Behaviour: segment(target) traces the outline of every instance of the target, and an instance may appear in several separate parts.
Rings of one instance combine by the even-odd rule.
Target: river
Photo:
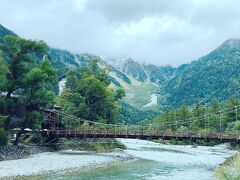
[[[124,139],[120,139],[121,142],[125,144],[128,148],[125,152],[134,156],[138,159],[130,162],[117,164],[110,166],[84,172],[77,172],[64,174],[45,177],[45,178],[50,179],[76,179],[91,180],[100,179],[104,180],[109,179],[125,180],[144,179],[159,179],[163,180],[167,179],[176,180],[194,180],[199,179],[204,180],[213,179],[213,171],[216,166],[235,153],[235,151],[230,150],[226,149],[226,145],[219,145],[214,147],[198,146],[198,147],[174,145],[166,145],[154,143],[150,141],[138,140]]]

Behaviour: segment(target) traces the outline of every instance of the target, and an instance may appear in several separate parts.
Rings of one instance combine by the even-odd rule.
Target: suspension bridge
[[[200,140],[204,140],[208,141],[212,140],[216,140],[224,142],[240,143],[240,133],[237,131],[233,133],[229,133],[224,131],[224,123],[223,118],[224,114],[228,113],[232,113],[235,117],[235,121],[237,121],[238,115],[238,108],[236,105],[234,108],[214,113],[204,115],[204,116],[187,119],[180,120],[176,120],[173,122],[158,123],[157,127],[152,127],[152,123],[144,126],[134,125],[112,124],[108,124],[91,121],[87,120],[71,115],[65,113],[57,109],[47,109],[41,110],[45,121],[42,125],[41,134],[46,137],[63,138],[123,138],[146,139],[158,139],[169,140],[173,139],[182,140],[189,140],[193,141]],[[202,132],[196,132],[191,129],[194,123],[202,122],[207,130],[207,127],[216,122],[208,118],[214,114],[217,119],[217,127],[215,132],[208,131]],[[187,131],[175,130],[177,131],[169,130],[168,131],[168,127],[178,126],[180,125],[189,127]]]

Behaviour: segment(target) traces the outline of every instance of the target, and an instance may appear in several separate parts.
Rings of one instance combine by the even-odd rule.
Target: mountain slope
[[[88,66],[92,60],[97,59],[97,60],[101,60],[100,57],[88,54],[75,54],[68,51],[49,47],[48,51],[48,55],[52,62],[55,68],[56,67],[58,69],[59,79],[62,79],[65,75],[67,71],[71,68],[77,69],[78,68],[82,66]]]
[[[166,104],[173,106],[179,106],[184,100],[187,104],[191,105],[197,100],[204,103],[209,103],[212,99],[216,98],[223,101],[232,96],[235,97],[239,97],[240,93],[240,40],[234,39],[225,42],[219,47],[207,55],[203,57],[196,61],[194,61],[181,73],[177,76],[166,83],[162,88],[160,93],[165,95],[166,99]]]
[[[150,81],[156,83],[161,84],[167,81],[168,81],[174,77],[178,74],[182,72],[187,65],[183,65],[177,68],[173,67],[169,65],[165,66],[158,66],[151,64],[146,64],[138,63],[131,58],[120,63],[116,63],[115,61],[111,59],[109,62],[113,66],[126,74],[131,76],[139,81],[143,82],[146,81]]]
[[[127,96],[122,103],[126,105],[121,109],[121,112],[129,112],[127,114],[131,117],[130,120],[128,116],[128,118],[123,118],[125,117],[122,113],[121,118],[125,121],[131,122],[130,121],[132,117],[134,117],[134,121],[138,121],[142,120],[143,116],[134,116],[139,113],[144,114],[153,114],[141,108],[150,101],[150,94],[145,94],[143,97],[142,94],[134,93],[140,89],[144,89],[148,93],[148,86],[134,78],[128,76],[128,75],[103,61],[100,57],[94,55],[86,54],[75,54],[68,51],[54,48],[48,47],[48,53],[47,55],[53,64],[54,67],[58,69],[58,82],[62,82],[55,85],[56,93],[58,95],[58,89],[62,89],[64,86],[64,81],[65,83],[64,77],[66,76],[66,72],[71,68],[76,69],[83,66],[87,66],[94,60],[99,60],[99,68],[108,68],[112,71],[109,73],[109,77],[112,83],[112,88],[123,88],[127,93],[127,95],[130,91],[134,94],[134,100],[131,100],[130,96]],[[4,27],[0,25],[0,43],[3,43],[3,37],[6,35],[12,35],[17,36],[16,34]],[[61,88],[57,87],[61,83]],[[40,61],[43,57],[39,57]],[[123,109],[127,107],[129,109]],[[147,117],[152,117],[151,115]],[[128,102],[129,104],[125,103]]]
[[[16,34],[3,26],[0,24],[0,42],[2,42],[3,37],[6,35],[12,35],[16,36]]]
[[[122,103],[124,108],[128,108],[121,111],[126,114],[131,113],[134,117],[134,113],[141,113],[145,110],[155,110],[163,109],[170,106],[177,107],[184,101],[191,106],[197,100],[203,103],[208,103],[215,98],[223,101],[232,96],[235,97],[240,97],[240,40],[232,39],[225,42],[216,49],[207,55],[189,64],[184,64],[176,68],[169,66],[159,66],[139,63],[131,59],[129,59],[120,63],[116,63],[109,61],[105,62],[98,56],[87,54],[75,54],[65,50],[56,49],[49,47],[48,51],[48,55],[54,65],[58,70],[58,74],[59,80],[65,77],[66,72],[71,68],[78,68],[82,66],[88,66],[93,59],[99,59],[99,68],[108,68],[111,70],[108,74],[113,88],[123,88],[126,92],[127,96]],[[16,35],[16,34],[0,25],[0,44],[5,35]],[[144,106],[151,102],[151,96],[158,94],[158,106],[148,107]],[[143,120],[139,117],[133,121]],[[131,109],[128,113],[127,109]]]

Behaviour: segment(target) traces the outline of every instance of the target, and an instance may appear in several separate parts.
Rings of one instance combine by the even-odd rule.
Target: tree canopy
[[[45,43],[41,41],[35,41],[23,39],[19,37],[15,36],[5,36],[3,42],[0,47],[2,54],[0,61],[1,66],[0,71],[0,92],[4,93],[1,98],[5,107],[0,112],[10,116],[15,116],[18,112],[18,106],[22,107],[21,110],[22,110],[18,116],[22,116],[21,131],[26,127],[31,128],[37,128],[40,123],[41,117],[38,112],[39,108],[50,106],[54,103],[54,89],[53,84],[56,80],[56,75],[57,71],[53,68],[50,61],[46,57],[46,49],[47,47]],[[10,125],[11,117],[8,120],[8,125]]]
[[[67,74],[66,88],[62,93],[59,100],[59,105],[63,107],[64,111],[82,118],[88,119],[88,120],[101,122],[106,123],[115,123],[119,121],[119,111],[120,107],[117,102],[120,99],[125,96],[125,92],[121,89],[114,90],[109,88],[110,82],[107,75],[108,69],[99,69],[97,65],[98,61],[93,61],[89,67],[82,67],[76,71],[70,70]]]
[[[216,99],[210,104],[208,106],[204,106],[199,102],[195,102],[193,108],[188,107],[184,102],[179,108],[173,109],[169,109],[164,113],[158,116],[153,122],[154,128],[159,128],[159,124],[160,125],[166,124],[160,128],[164,130],[181,131],[191,131],[196,132],[200,131],[209,132],[238,132],[240,129],[240,113],[238,112],[240,107],[240,100],[235,98],[229,98],[224,104],[224,109]],[[228,111],[223,113],[223,109]]]

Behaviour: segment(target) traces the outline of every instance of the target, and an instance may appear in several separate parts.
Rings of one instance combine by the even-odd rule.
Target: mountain
[[[88,66],[91,61],[95,59],[99,60],[99,68],[107,68],[111,70],[108,74],[109,78],[111,81],[111,87],[116,88],[123,88],[127,95],[122,102],[118,102],[122,105],[121,116],[125,122],[130,122],[132,118],[134,122],[146,119],[154,118],[150,115],[161,111],[168,107],[177,107],[183,102],[192,105],[195,101],[199,101],[203,103],[209,103],[215,98],[223,102],[230,97],[239,97],[240,93],[240,40],[236,39],[229,39],[209,54],[194,61],[189,64],[184,64],[178,67],[166,66],[156,66],[156,65],[140,63],[131,58],[119,61],[114,59],[108,60],[102,60],[99,56],[88,54],[76,54],[69,51],[48,47],[48,56],[54,65],[58,70],[58,75],[59,81],[65,77],[67,71],[71,68],[78,68],[82,66]],[[16,35],[16,34],[0,25],[0,43],[2,43],[2,38],[6,35]]]
[[[191,105],[197,100],[203,103],[209,103],[215,98],[221,101],[225,101],[228,97],[239,97],[240,93],[240,39],[232,39],[226,41],[220,46],[216,49],[207,55],[198,59],[197,61],[194,61],[178,75],[169,81],[164,84],[160,91],[161,95],[166,98],[165,101],[166,104],[172,106],[179,106],[184,100],[187,104]]]
[[[134,78],[141,82],[148,81],[161,84],[173,78],[182,71],[183,71],[186,66],[187,68],[187,65],[183,65],[177,68],[173,67],[169,65],[165,66],[158,66],[151,64],[146,64],[138,63],[131,58],[124,61],[123,61],[120,63],[115,63],[115,61],[111,60],[110,63],[111,64],[118,69],[128,75],[130,75]]]
[[[71,68],[78,68],[82,66],[88,66],[92,60],[96,59],[101,60],[100,57],[88,54],[75,54],[68,51],[49,47],[48,50],[48,55],[52,62],[55,68],[56,67],[58,69],[59,79],[62,79],[65,75],[67,71]]]
[[[148,109],[152,108],[151,107],[146,110],[142,107],[146,104],[148,104],[151,99],[151,94],[150,90],[154,87],[156,92],[157,88],[151,84],[139,81],[131,76],[121,71],[115,67],[109,64],[104,61],[99,57],[94,55],[83,53],[85,54],[76,54],[69,51],[50,47],[48,47],[48,52],[47,56],[51,61],[54,67],[58,69],[58,78],[59,82],[58,87],[56,83],[56,94],[58,94],[58,90],[61,84],[61,90],[64,86],[64,80],[66,73],[71,67],[76,69],[83,66],[87,66],[95,59],[99,60],[99,68],[107,68],[111,70],[108,76],[111,81],[111,86],[114,88],[122,88],[126,91],[127,97],[120,104],[124,104],[121,112],[121,117],[125,122],[130,122],[130,119],[134,119],[135,122],[142,120],[142,118],[151,118],[157,115],[148,110]],[[12,35],[17,36],[16,34],[1,25],[0,26],[0,43],[3,43],[3,37],[6,35]],[[143,114],[140,116],[136,116],[136,114]],[[137,90],[140,88],[142,91]],[[42,57],[38,57],[41,59]]]
[[[7,35],[12,35],[16,36],[16,34],[3,26],[0,24],[0,42],[2,42],[4,36]]]

